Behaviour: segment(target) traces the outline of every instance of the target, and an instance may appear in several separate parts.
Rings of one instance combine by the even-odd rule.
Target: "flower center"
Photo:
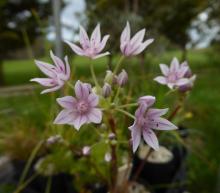
[[[77,106],[77,111],[82,114],[88,111],[89,106],[87,105],[89,104],[84,101],[80,101]]]
[[[173,83],[177,80],[177,76],[174,74],[170,74],[168,77],[168,81],[172,83]]]

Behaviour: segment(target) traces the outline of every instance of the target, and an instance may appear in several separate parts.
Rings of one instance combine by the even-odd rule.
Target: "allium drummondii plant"
[[[93,64],[90,64],[91,74],[93,79],[93,83],[84,83],[79,80],[69,80],[70,78],[70,67],[68,63],[67,57],[65,57],[65,64],[51,52],[51,56],[55,64],[53,65],[38,61],[35,63],[48,78],[36,78],[31,80],[37,82],[44,86],[50,87],[42,93],[55,91],[65,85],[70,87],[72,93],[73,87],[75,97],[68,95],[57,99],[58,104],[63,108],[54,120],[54,124],[67,124],[74,128],[78,131],[83,126],[95,128],[98,133],[102,132],[97,140],[92,145],[86,142],[83,146],[79,147],[81,149],[80,154],[89,159],[90,163],[94,148],[100,143],[104,143],[108,146],[102,156],[108,163],[106,167],[110,166],[110,180],[105,181],[109,187],[110,193],[115,193],[117,188],[117,183],[118,163],[120,163],[120,158],[117,154],[122,142],[119,134],[127,132],[129,137],[126,142],[128,151],[136,152],[143,136],[144,142],[150,146],[154,150],[159,150],[159,137],[154,130],[173,130],[178,128],[171,122],[173,117],[177,114],[179,107],[172,112],[168,118],[161,118],[168,112],[167,108],[163,109],[153,108],[156,98],[153,96],[146,95],[139,98],[137,102],[130,103],[130,100],[133,100],[132,96],[127,97],[125,87],[129,80],[129,75],[123,68],[119,74],[117,73],[122,63],[122,59],[139,54],[154,40],[152,39],[143,41],[145,33],[145,28],[136,33],[132,39],[130,36],[130,26],[128,22],[121,35],[120,43],[120,47],[123,55],[120,58],[113,71],[107,69],[105,78],[101,81],[97,79],[93,68]],[[160,76],[155,78],[157,82],[168,85],[171,89],[178,87],[184,89],[191,87],[195,78],[191,73],[189,67],[186,63],[179,64],[178,60],[174,58],[171,63],[170,68],[163,64],[159,65],[164,76]],[[81,48],[76,45],[69,42],[68,43],[76,54],[94,59],[110,54],[109,52],[101,53],[104,48],[110,35],[107,35],[101,40],[100,25],[98,24],[92,34],[90,40],[84,28],[80,27],[80,40]],[[133,119],[134,123],[129,128],[130,122],[122,116]],[[133,107],[137,107],[133,116]],[[121,132],[122,128],[126,128],[126,131]],[[100,174],[97,170],[98,164],[94,169]],[[71,85],[73,81],[75,82],[75,86]],[[126,127],[121,125],[126,122]],[[131,138],[132,144],[129,143]],[[127,161],[132,160],[130,157]],[[68,81],[68,85],[64,83]]]
[[[65,82],[69,80],[70,76],[70,67],[69,65],[67,55],[65,58],[65,65],[64,63],[61,59],[54,55],[52,51],[51,50],[50,54],[53,61],[55,65],[48,64],[48,63],[36,60],[36,64],[41,71],[46,75],[49,77],[47,78],[35,78],[30,80],[36,82],[37,82],[43,86],[48,87],[50,88],[41,92],[42,94],[55,91],[60,89],[65,83]]]
[[[104,48],[106,44],[108,39],[109,39],[109,35],[105,35],[102,40],[101,38],[100,25],[101,24],[98,24],[92,33],[90,39],[89,38],[87,33],[83,27],[81,25],[80,28],[79,40],[80,42],[81,48],[75,44],[71,43],[72,42],[66,41],[66,42],[72,49],[75,53],[81,56],[86,56],[92,59],[94,59],[102,57],[111,54],[108,52],[101,53],[101,52]]]

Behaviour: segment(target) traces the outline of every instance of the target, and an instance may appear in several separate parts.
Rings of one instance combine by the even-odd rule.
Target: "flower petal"
[[[166,83],[167,85],[167,81],[165,77],[161,76],[156,76],[158,77],[154,78],[154,80],[161,84],[165,85]]]
[[[58,98],[56,99],[59,105],[64,108],[68,109],[72,109],[73,110],[77,102],[75,98],[71,96],[64,96],[66,97]]]
[[[145,31],[147,30],[143,29],[139,31],[133,36],[133,37],[130,41],[130,46],[133,46],[138,45],[143,41],[145,33]]]
[[[172,123],[166,119],[159,117],[160,118],[156,118],[154,121],[154,123],[152,123],[153,129],[160,130],[174,130],[178,128]]]
[[[91,46],[96,47],[98,47],[100,43],[101,39],[100,24],[97,24],[97,25],[93,31],[90,39]]]
[[[164,109],[154,109],[152,108],[148,110],[147,115],[150,119],[154,119],[155,117],[159,117],[166,114],[168,112],[168,108]]]
[[[92,108],[89,113],[88,116],[89,121],[95,123],[101,123],[102,117],[102,111],[100,109],[96,108]]]
[[[43,86],[49,87],[56,86],[57,85],[55,81],[53,79],[49,78],[34,78],[29,81],[32,81],[36,82],[42,85]]]
[[[81,26],[80,25],[80,30],[79,37],[80,43],[83,48],[84,49],[88,49],[86,48],[90,47],[90,43],[88,35],[84,28]]]
[[[155,150],[158,150],[159,148],[159,143],[157,137],[154,132],[150,129],[147,129],[143,131],[143,137],[145,142],[151,147]]]
[[[97,48],[97,53],[101,52],[104,48],[106,44],[108,39],[109,39],[110,35],[105,35],[102,40],[98,47]]]
[[[110,52],[106,52],[101,54],[96,55],[93,57],[92,58],[92,59],[96,59],[110,54]]]
[[[65,73],[65,66],[62,60],[58,57],[53,54],[52,49],[50,52],[50,55],[54,63],[58,68],[59,69],[63,72]]]
[[[85,55],[84,51],[78,46],[68,41],[65,41],[71,48],[75,53],[81,56]]]
[[[93,107],[97,106],[99,102],[99,98],[98,95],[97,95],[93,93],[91,93],[90,95],[89,93],[88,101],[90,106]]]
[[[190,81],[188,78],[183,78],[176,81],[178,82],[174,83],[178,86],[180,86],[188,84]]]
[[[167,76],[169,73],[169,67],[165,64],[160,64],[160,68],[162,73],[163,73],[163,75]]]
[[[88,122],[88,120],[87,116],[83,115],[76,115],[71,121],[69,124],[74,126],[76,130],[79,130],[82,125]]]
[[[175,57],[174,57],[171,62],[170,69],[171,72],[177,72],[179,68],[179,62],[177,58]]]
[[[138,100],[139,105],[142,105],[143,103],[147,105],[148,107],[152,106],[155,102],[155,100],[156,100],[154,96],[147,95],[147,96],[140,97]]]
[[[77,98],[80,99],[87,99],[87,98],[89,95],[90,91],[90,87],[89,87],[90,85],[86,83],[82,83],[82,82],[78,80],[75,85],[75,93]]]
[[[181,67],[178,72],[177,74],[179,78],[183,78],[185,74],[189,71],[189,67],[187,66],[183,66],[185,67]]]
[[[126,42],[130,41],[130,33],[131,29],[130,31],[130,25],[128,21],[126,24],[126,26],[122,32],[120,38],[120,43],[123,44]]]
[[[132,146],[133,152],[137,152],[136,151],[140,143],[141,139],[141,130],[139,128],[135,127],[135,122],[133,126],[130,127],[132,127],[131,132],[132,142]]]
[[[56,91],[60,89],[63,85],[58,85],[52,88],[48,89],[42,91],[41,94],[46,94],[47,93]]]
[[[65,110],[67,109],[63,110],[59,113],[54,121],[54,124],[64,124],[68,123],[72,120],[74,115],[72,111],[70,110]]]
[[[39,69],[46,75],[52,78],[56,77],[56,74],[54,70],[55,68],[54,66],[48,63],[36,60],[35,61],[35,62]]]
[[[141,53],[144,49],[154,41],[154,39],[150,39],[146,40],[144,43],[140,43],[140,46],[139,44],[137,48],[133,48],[132,52],[131,50],[132,53],[130,54],[135,55],[137,55]]]
[[[68,62],[68,58],[66,55],[64,59],[65,60],[66,68],[65,75],[66,73],[66,79],[67,81],[70,77],[71,73],[69,61]]]

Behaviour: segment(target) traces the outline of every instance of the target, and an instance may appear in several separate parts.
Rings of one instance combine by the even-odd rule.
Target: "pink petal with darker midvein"
[[[71,110],[62,110],[57,116],[55,120],[54,119],[54,124],[65,124],[72,120],[72,114],[73,114]]]
[[[164,109],[154,109],[152,108],[148,110],[147,115],[148,116],[152,118],[153,120],[155,117],[159,117],[166,114],[168,112],[168,108]]]
[[[154,41],[154,39],[148,39],[150,40],[146,40],[144,43],[140,43],[139,47],[135,50],[133,52],[132,50],[132,55],[136,55],[141,53],[144,49]]]
[[[130,25],[128,21],[126,24],[126,26],[122,32],[120,39],[120,43],[123,44],[126,42],[130,41]]]
[[[84,49],[83,51],[79,46],[78,46],[73,43],[69,42],[70,41],[65,41],[72,49],[75,53],[81,56],[85,55]]]
[[[58,85],[52,88],[43,90],[41,93],[42,94],[46,94],[47,93],[56,91],[60,89],[63,85]]]
[[[162,73],[164,74],[162,75],[168,76],[169,72],[169,69],[167,65],[165,64],[160,64],[160,68]]]
[[[80,99],[86,99],[89,95],[90,90],[87,84],[86,83],[82,83],[82,82],[78,80],[75,85],[75,93],[77,98]]]
[[[143,137],[145,142],[151,147],[155,150],[158,150],[159,148],[159,143],[157,137],[154,132],[150,129],[147,129],[143,131]]]
[[[89,121],[95,123],[100,123],[102,119],[102,111],[100,109],[96,108],[92,108],[87,116],[88,116]]]
[[[165,77],[161,76],[156,76],[158,77],[154,78],[154,80],[161,84],[165,85],[166,83],[167,85],[167,81]]]
[[[88,120],[87,116],[83,115],[78,115],[72,119],[70,123],[69,121],[69,124],[73,125],[78,131],[82,125],[88,122]]]
[[[90,40],[90,44],[91,43],[93,47],[95,47],[99,46],[99,45],[101,41],[101,35],[100,28],[100,24],[97,24],[97,25],[92,33]]]
[[[138,45],[143,41],[145,33],[145,31],[147,30],[143,29],[139,31],[133,36],[133,37],[130,41],[130,46],[134,46],[135,48],[135,45]]]
[[[106,52],[101,54],[96,55],[93,57],[92,58],[92,59],[96,59],[110,54],[110,52]]]
[[[174,130],[178,128],[172,123],[166,119],[159,117],[161,118],[156,118],[154,121],[154,123],[152,123],[151,127],[153,127],[153,129],[162,130]]]
[[[174,57],[171,62],[170,69],[171,72],[177,72],[177,71],[179,68],[179,62],[177,58],[175,57]]]
[[[65,72],[65,66],[62,60],[58,57],[54,55],[52,51],[50,51],[50,54],[52,59],[54,63],[58,68],[59,69],[63,72]]]
[[[141,106],[143,103],[147,104],[147,108],[148,107],[152,106],[155,102],[155,100],[156,100],[154,96],[147,95],[147,96],[140,97],[138,100],[138,102]]]
[[[71,96],[64,96],[66,97],[58,98],[56,99],[59,105],[64,108],[68,109],[72,109],[73,110],[76,105],[77,102],[75,98]]]
[[[98,105],[99,99],[99,98],[96,94],[92,93],[90,95],[89,93],[88,101],[91,107],[94,107]]]
[[[88,35],[84,28],[81,26],[80,27],[80,35],[79,33],[80,44],[82,45],[83,49],[88,49],[86,48],[90,47],[90,43]]]
[[[189,79],[185,78],[181,78],[183,79],[179,79],[176,83],[177,86],[181,86],[189,83]]]
[[[132,144],[133,152],[137,152],[136,151],[140,143],[141,139],[141,130],[138,128],[133,126],[131,130]]]
[[[104,48],[107,42],[107,40],[108,40],[110,36],[109,35],[105,35],[97,48],[97,53],[101,52]]]
[[[54,66],[48,63],[43,62],[41,61],[35,60],[36,65],[37,65],[42,72],[46,75],[52,78],[56,77],[56,74],[54,70],[55,69]]]
[[[49,78],[36,78],[32,79],[29,81],[33,81],[38,83],[42,85],[43,86],[51,87],[56,85],[56,84],[53,79]]]
[[[65,60],[66,66],[66,72],[65,70],[67,81],[69,79],[71,74],[70,65],[68,59],[68,58],[66,55],[64,59]]]

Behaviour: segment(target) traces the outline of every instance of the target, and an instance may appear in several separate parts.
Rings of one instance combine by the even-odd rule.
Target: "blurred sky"
[[[77,41],[78,39],[77,31],[79,27],[79,24],[86,20],[85,9],[86,9],[86,5],[84,0],[65,0],[66,6],[62,9],[61,14],[62,30],[62,34],[63,40],[66,40]],[[220,26],[213,24],[209,27],[206,22],[208,18],[209,12],[209,10],[205,10],[204,12],[200,13],[196,19],[192,22],[192,26],[190,30],[188,31],[191,41],[191,42],[187,44],[187,48],[195,47],[198,48],[203,48],[207,47],[212,40],[220,30]],[[53,41],[55,38],[55,31],[52,25],[49,27],[49,31],[47,36],[48,40]],[[200,31],[198,31],[195,27],[195,26],[199,26]],[[45,0],[40,0],[43,1],[47,1]],[[82,23],[85,24],[85,22]]]

